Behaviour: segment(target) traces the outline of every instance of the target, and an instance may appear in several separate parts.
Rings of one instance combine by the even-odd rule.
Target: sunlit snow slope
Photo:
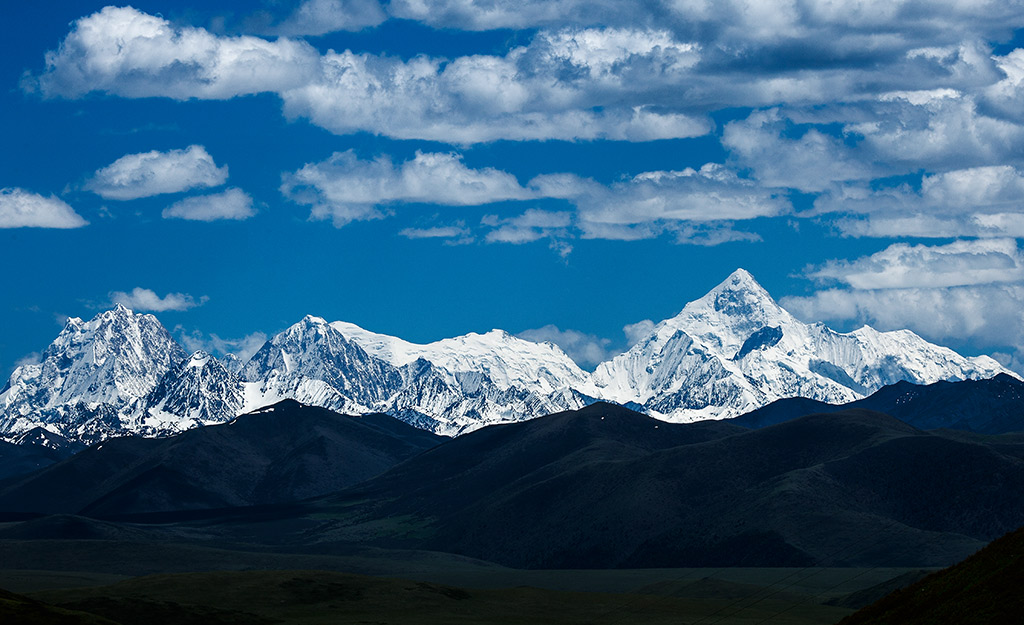
[[[645,339],[588,374],[555,345],[528,341],[499,330],[469,334],[422,345],[365,330],[353,324],[308,316],[273,337],[244,364],[234,357],[219,360],[201,351],[189,356],[152,315],[135,314],[121,305],[86,322],[73,318],[43,354],[41,363],[17,367],[0,396],[0,435],[11,440],[37,426],[74,440],[93,441],[127,433],[156,436],[229,420],[237,415],[288,398],[348,413],[384,412],[430,431],[453,435],[494,423],[522,420],[582,406],[598,398],[629,405],[666,420],[685,421],[734,416],[784,397],[800,396],[836,403],[860,399],[884,385],[903,380],[917,383],[990,377],[1006,370],[989,357],[968,358],[925,341],[910,331],[879,332],[868,327],[840,334],[821,324],[804,324],[780,307],[749,273],[740,269],[702,298],[686,305],[677,316],[660,322]]]

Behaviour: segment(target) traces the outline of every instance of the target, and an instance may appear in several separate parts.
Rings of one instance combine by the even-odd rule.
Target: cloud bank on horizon
[[[260,220],[254,202],[307,207],[308,219],[341,229],[428,206],[433,215],[394,229],[404,239],[463,245],[524,245],[538,242],[563,259],[590,241],[668,240],[685,245],[763,244],[771,257],[771,228],[816,225],[835,237],[863,241],[863,254],[848,258],[825,257],[791,269],[811,291],[784,297],[781,302],[802,318],[911,328],[934,340],[957,339],[1008,348],[1000,357],[1020,369],[1024,354],[1024,188],[1024,52],[1017,34],[1024,26],[1022,0],[776,0],[655,0],[638,4],[599,0],[307,0],[249,16],[233,28],[174,20],[127,6],[100,8],[73,21],[57,48],[40,48],[40,65],[21,80],[25,97],[46,101],[106,98],[122,101],[234,101],[263,97],[291,124],[309,124],[338,137],[377,136],[377,153],[345,149],[305,156],[301,164],[281,171],[277,197],[254,198],[250,190],[228,184],[229,162],[199,143],[124,155],[85,176],[81,188],[118,203],[172,193],[162,217],[200,222]],[[708,142],[707,161],[682,168],[670,154],[660,166],[606,180],[575,170],[571,163],[528,173],[507,159],[479,157],[480,151],[529,142],[669,146],[688,139]],[[445,54],[329,47],[324,38],[337,33],[371,33],[396,19],[463,33],[506,32],[506,45]],[[90,225],[69,203],[17,187],[0,193],[0,227],[80,228]],[[555,341],[586,363],[606,353],[610,340],[553,325],[525,331]]]

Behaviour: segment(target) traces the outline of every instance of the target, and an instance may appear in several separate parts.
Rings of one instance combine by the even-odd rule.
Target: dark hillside
[[[1021,591],[1021,584],[1024,579],[1024,527],[1002,537],[959,564],[931,575],[917,583],[896,592],[842,620],[840,625],[878,625],[898,623],[902,625],[928,625],[940,623],[955,623],[959,625],[1018,625],[1024,616],[1024,595]]]
[[[294,501],[333,492],[365,480],[445,439],[379,414],[353,418],[288,400],[240,417],[224,425],[201,427],[167,439],[114,439],[92,447],[67,460],[8,484],[0,493],[0,511],[83,514],[100,518],[150,512],[208,509]]]
[[[953,382],[943,381],[928,385],[917,385],[903,381],[884,387],[868,397],[845,405],[834,405],[803,398],[782,399],[729,421],[734,424],[752,428],[764,427],[811,414],[834,412],[851,409],[864,409],[885,413],[923,430],[946,428],[985,434],[1000,434],[1024,430],[1024,382],[1006,374],[1000,374],[990,379]]]
[[[312,508],[334,518],[320,527],[319,540],[336,541],[368,536],[379,544],[449,551],[517,567],[557,568],[618,567],[861,565],[934,566],[954,562],[1024,520],[1024,501],[1002,495],[1024,489],[1024,468],[1015,439],[998,451],[985,443],[922,432],[892,417],[862,410],[810,416],[759,430],[743,430],[726,423],[666,424],[616,406],[598,403],[583,410],[472,432],[433,449],[360,486],[314,503]]]

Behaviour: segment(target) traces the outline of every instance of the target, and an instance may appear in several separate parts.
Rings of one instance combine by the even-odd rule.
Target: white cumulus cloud
[[[136,287],[130,292],[113,291],[109,295],[112,304],[120,304],[133,310],[158,312],[171,311],[184,311],[202,305],[209,299],[205,296],[197,299],[190,295],[182,293],[169,293],[163,297],[158,296],[153,290]]]
[[[217,36],[202,28],[176,26],[161,17],[147,14],[131,7],[108,7],[78,20],[59,48],[46,54],[46,69],[38,79],[38,87],[44,96],[74,98],[96,91],[127,97],[167,97],[177,99],[223,99],[245,94],[285,90],[313,81],[318,69],[319,55],[308,43],[282,38],[272,41],[250,36],[232,37]]]
[[[391,17],[414,20],[438,29],[522,29],[501,48],[447,57],[326,49],[297,39],[222,35],[127,7],[108,7],[75,21],[59,48],[46,54],[46,68],[22,83],[46,97],[77,98],[96,91],[124,97],[225,98],[257,93],[276,94],[288,119],[305,119],[336,134],[367,133],[395,139],[428,140],[459,146],[498,141],[645,141],[718,135],[714,117],[725,109],[751,111],[721,128],[722,163],[675,171],[652,171],[610,183],[554,172],[521,182],[497,167],[467,166],[458,155],[425,151],[401,164],[383,156],[363,160],[346,151],[283,176],[282,192],[310,208],[312,218],[344,223],[384,217],[402,203],[477,206],[494,202],[552,200],[531,211],[572,213],[569,226],[549,229],[505,223],[458,235],[448,222],[402,231],[409,238],[519,242],[548,238],[567,250],[572,237],[636,240],[667,236],[681,243],[707,245],[759,239],[753,220],[793,213],[790,198],[815,199],[814,209],[798,214],[831,222],[845,236],[1024,237],[1024,213],[1019,207],[1024,121],[1024,51],[993,48],[1024,27],[1023,0],[848,0],[759,3],[746,0],[656,0],[640,3],[586,0],[304,0],[268,33],[299,36],[372,27]],[[208,159],[208,177],[167,173],[168,181],[121,160],[95,174],[89,188],[114,200],[225,183],[228,172]],[[233,216],[247,212],[236,201]]]
[[[46,197],[20,188],[0,188],[0,228],[21,228],[25,227],[67,229],[83,227],[88,224],[71,206],[55,196]]]
[[[168,193],[175,193],[195,188],[219,186],[228,179],[228,166],[217,167],[213,159],[203,146],[193,145],[185,149],[164,152],[154,151],[126,155],[96,172],[86,186],[90,190],[107,199],[128,200]]]
[[[322,53],[301,40],[219,35],[126,7],[109,7],[76,21],[59,48],[46,54],[46,68],[33,82],[45,96],[75,98],[96,90],[126,97],[221,98],[264,92],[281,96],[287,116],[305,118],[339,135],[363,131],[404,139],[424,139],[463,144],[500,140],[603,139],[635,141],[700,136],[714,129],[706,114],[725,107],[806,107],[806,111],[829,114],[832,104],[869,104],[878,110],[859,114],[862,119],[836,119],[849,132],[863,133],[863,145],[890,159],[949,160],[949,147],[958,145],[979,158],[998,141],[1013,146],[1013,124],[979,112],[979,106],[1020,121],[1016,97],[1021,85],[1020,54],[993,55],[984,42],[1005,41],[1021,25],[1021,2],[935,0],[752,3],[747,0],[658,0],[642,3],[572,0],[397,0],[384,6],[373,0],[306,0],[277,29],[277,33],[320,34],[335,30],[355,30],[380,23],[388,14],[442,28],[540,28],[525,45],[516,45],[501,54],[472,54],[451,58],[399,57],[342,50]],[[814,155],[845,155],[820,130],[810,129],[773,147],[770,136],[742,138],[765,176],[787,177],[765,157],[792,147],[820,174],[844,175],[857,164],[846,157],[830,169]],[[897,124],[878,123],[880,113],[906,107]],[[914,94],[943,92],[956,95],[926,103]]]
[[[281,93],[287,117],[304,117],[340,135],[365,130],[403,139],[426,139],[466,145],[504,139],[519,140],[562,139],[566,140],[609,139],[637,141],[705,135],[712,127],[704,117],[673,109],[677,101],[669,87],[685,84],[691,68],[699,61],[699,51],[690,43],[675,41],[669,33],[653,30],[576,29],[553,33],[541,33],[527,46],[516,47],[503,56],[471,55],[448,60],[418,56],[407,61],[385,56],[331,51],[324,55],[318,80]]]
[[[628,347],[631,347],[650,335],[654,330],[655,324],[652,320],[647,319],[634,323],[628,324],[622,328],[627,340]]]
[[[1003,78],[997,82],[988,86],[983,93],[983,102],[985,106],[992,107],[1001,114],[1019,122],[1024,121],[1024,113],[1019,104],[1021,99],[1024,95],[1024,49],[1019,48],[1002,57],[997,56],[993,57],[999,69],[1003,74]]]
[[[659,28],[571,28],[539,33],[530,44],[513,48],[503,55],[469,55],[452,59],[417,56],[407,60],[391,56],[329,50],[323,55],[307,43],[282,37],[272,41],[250,36],[220,36],[198,27],[180,26],[129,7],[111,7],[77,20],[59,49],[46,54],[46,69],[33,81],[44,96],[76,98],[95,91],[122,96],[221,99],[256,93],[275,93],[282,98],[287,117],[303,117],[337,134],[367,131],[396,138],[425,139],[461,144],[499,140],[588,139],[604,138],[635,141],[698,136],[713,128],[704,115],[677,110],[678,97],[669,88],[685,86],[700,57],[699,47]],[[284,31],[312,33],[337,26],[371,24],[381,17],[367,0],[309,0],[278,28]]]
[[[396,203],[425,203],[458,206],[478,205],[507,200],[529,199],[533,194],[521,186],[512,174],[491,168],[473,169],[466,166],[459,155],[448,153],[431,153],[417,152],[413,159],[397,164],[385,156],[369,161],[359,159],[352,150],[333,154],[329,159],[319,163],[308,164],[295,172],[285,175],[280,191],[294,201],[312,206],[312,219],[332,219],[337,227],[355,220],[378,218],[382,214],[378,207]]]
[[[838,221],[842,232],[856,236],[896,237],[900,236],[939,237],[973,236],[982,237],[1024,237],[1024,173],[1009,164],[948,171],[922,176],[918,189],[906,184],[900,186],[872,188],[864,184],[840,186],[820,195],[813,206],[816,213],[845,213],[851,217]]]
[[[163,218],[178,218],[188,220],[209,222],[217,220],[245,220],[255,215],[252,197],[240,189],[236,188],[230,188],[221,193],[186,198],[175,203],[163,210],[162,214]]]
[[[843,282],[856,289],[878,289],[944,287],[1024,281],[1024,256],[1013,239],[987,239],[983,240],[963,240],[940,246],[894,244],[877,253],[851,261],[845,260],[833,260],[808,272],[808,278]]]
[[[875,176],[874,168],[860,159],[857,154],[840,139],[813,128],[809,129],[798,138],[784,137],[787,120],[777,108],[766,111],[756,111],[744,120],[727,123],[722,139],[723,145],[730,150],[731,158],[742,166],[752,169],[757,180],[770,187],[788,187],[808,191],[824,191],[837,181],[864,180]]]
[[[884,164],[889,175],[926,169],[938,171],[999,164],[1018,157],[1017,145],[1024,139],[1024,127],[1015,121],[989,115],[978,106],[978,95],[964,92],[952,97],[937,91],[934,96],[918,100],[882,96],[879,101],[864,105],[865,110],[857,114],[865,120],[850,119],[845,125],[846,132],[864,136],[860,146],[866,158]]]

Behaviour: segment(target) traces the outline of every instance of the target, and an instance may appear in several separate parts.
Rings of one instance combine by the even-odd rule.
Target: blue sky
[[[991,353],[1019,371],[1024,357],[1024,86],[1024,4],[1018,1],[858,1],[652,0],[637,3],[573,0],[334,0],[221,2],[139,2],[127,7],[80,1],[4,5],[0,99],[0,257],[6,270],[0,316],[0,373],[38,357],[68,316],[89,317],[117,302],[155,313],[189,349],[244,353],[308,313],[421,342],[495,327],[560,344],[585,367],[626,347],[633,324],[668,317],[742,266],[798,317],[848,330],[866,323],[882,329],[906,328],[967,353]]]

